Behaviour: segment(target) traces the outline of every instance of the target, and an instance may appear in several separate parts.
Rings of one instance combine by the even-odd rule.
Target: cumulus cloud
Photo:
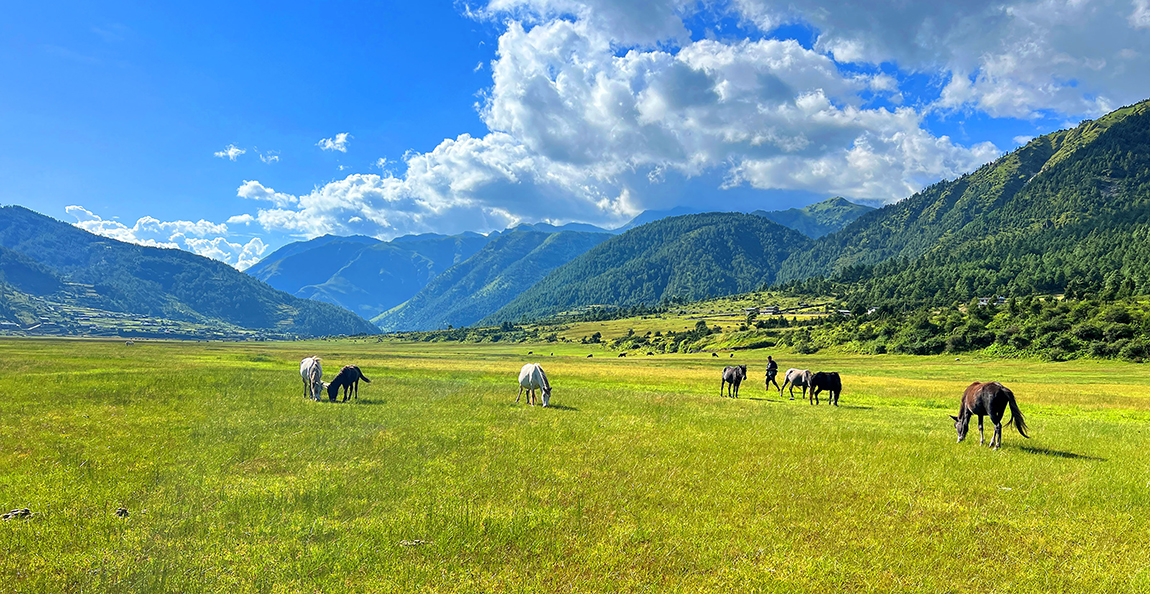
[[[333,138],[328,138],[322,139],[316,143],[323,151],[337,151],[345,153],[347,152],[347,145],[350,138],[349,133],[339,133]]]
[[[213,153],[215,157],[221,158],[225,158],[231,161],[236,161],[237,157],[247,152],[246,150],[238,147],[233,144],[229,144],[224,150]]]
[[[254,215],[236,216],[233,224],[256,222],[266,229],[307,237],[330,233],[359,233],[385,238],[412,232],[498,229],[525,220],[619,224],[646,208],[666,208],[682,204],[705,207],[732,188],[791,191],[889,202],[898,200],[939,179],[958,176],[1001,154],[999,148],[988,142],[964,143],[929,132],[925,118],[974,111],[994,117],[1029,117],[1053,113],[1070,122],[1144,97],[1147,85],[1138,74],[1150,68],[1150,4],[1145,0],[1012,0],[898,4],[828,0],[800,4],[762,0],[701,3],[685,0],[494,0],[468,13],[498,23],[503,30],[491,68],[491,86],[481,91],[478,109],[488,133],[449,138],[427,153],[408,153],[400,162],[376,161],[380,174],[354,174],[293,194],[278,192],[254,180],[244,182],[237,195],[268,203]],[[771,34],[788,22],[809,25],[817,34],[812,48]],[[910,74],[924,74],[934,81],[934,96],[901,88]],[[691,30],[732,21],[742,24],[723,35],[692,35]],[[347,152],[348,133],[317,142],[322,150]]]
[[[66,212],[76,218],[75,226],[95,234],[130,243],[154,247],[181,249],[228,263],[242,270],[255,263],[267,248],[260,238],[253,238],[245,244],[229,242],[225,237],[228,233],[228,226],[203,220],[195,221],[162,221],[150,216],[141,217],[131,228],[115,220],[105,220],[77,204],[66,207]]]
[[[237,196],[247,199],[271,202],[278,207],[285,207],[295,205],[298,201],[296,197],[288,194],[276,192],[271,188],[266,187],[257,181],[246,181],[237,189]]]

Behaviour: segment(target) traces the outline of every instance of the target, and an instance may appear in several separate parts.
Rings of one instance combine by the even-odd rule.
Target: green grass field
[[[786,356],[780,365],[841,371],[845,389],[838,409],[782,399],[762,387],[766,350],[715,359],[708,354],[618,358],[606,351],[578,345],[489,345],[352,342],[276,343],[194,343],[3,340],[0,348],[0,508],[32,508],[32,519],[0,521],[0,592],[178,591],[183,592],[413,591],[462,592],[610,591],[863,592],[1122,592],[1150,590],[1150,372],[1135,364],[1092,361],[1052,363],[899,356]],[[1032,429],[1030,441],[1005,426],[1002,451],[979,448],[977,434],[957,445],[951,419],[964,386],[974,380],[1000,380],[1013,389]],[[352,404],[315,403],[303,399],[297,362],[311,353],[324,357],[328,380],[341,364],[357,363],[372,380]],[[549,409],[514,404],[518,368],[529,360],[543,364],[555,389]],[[752,365],[738,401],[718,398],[720,370],[731,362]]]

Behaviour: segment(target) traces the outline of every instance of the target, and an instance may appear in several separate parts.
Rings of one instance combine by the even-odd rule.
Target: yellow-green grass
[[[272,343],[195,343],[4,340],[0,353],[0,508],[31,507],[33,519],[0,522],[0,591],[271,591],[613,591],[818,591],[935,592],[1136,591],[1150,589],[1149,463],[1150,376],[1140,365],[1093,361],[1058,363],[896,356],[786,356],[779,365],[841,371],[845,387],[839,409],[793,402],[763,389],[764,350],[716,359],[709,354],[618,357],[596,347],[569,344],[489,345],[352,342]],[[964,385],[975,380],[1001,380],[1014,390],[1031,427],[1031,441],[1006,426],[1001,452],[978,447],[977,432],[958,445],[950,419]],[[370,378],[354,404],[304,401],[297,362],[311,353],[324,357],[328,380],[340,364],[358,363]],[[555,387],[551,409],[514,404],[517,370],[527,360],[542,363]],[[721,367],[746,362],[752,371],[738,401],[718,397]]]

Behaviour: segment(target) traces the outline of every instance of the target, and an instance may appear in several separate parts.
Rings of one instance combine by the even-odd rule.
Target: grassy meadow
[[[31,508],[34,517],[0,522],[0,592],[298,592],[302,591],[567,592],[811,592],[1121,592],[1150,590],[1150,375],[1143,366],[1113,361],[1043,362],[912,356],[786,355],[779,366],[841,371],[845,389],[838,409],[788,400],[762,386],[766,351],[619,358],[594,346],[374,342],[238,343],[66,340],[1,340],[0,350],[0,509]],[[1000,452],[978,447],[977,427],[958,445],[951,420],[963,387],[975,380],[1000,380],[1013,389],[1032,431],[1028,441],[1006,426]],[[297,362],[311,353],[323,356],[328,380],[342,364],[358,363],[373,383],[360,385],[359,400],[342,404],[304,400]],[[518,368],[527,361],[541,362],[554,385],[552,408],[514,404]],[[719,371],[730,363],[751,365],[739,400],[719,398]]]

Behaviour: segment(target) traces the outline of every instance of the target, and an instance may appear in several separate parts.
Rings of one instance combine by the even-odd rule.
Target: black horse
[[[728,366],[723,370],[720,396],[724,396],[723,390],[726,388],[730,397],[737,398],[740,384],[747,376],[747,365],[741,365],[737,366]]]
[[[999,382],[973,382],[964,392],[960,405],[959,416],[950,416],[954,420],[957,433],[957,442],[962,442],[966,437],[971,416],[978,415],[980,435],[980,446],[985,442],[983,431],[983,417],[989,415],[996,429],[989,447],[996,449],[1001,448],[1001,420],[1008,405],[1012,415],[1011,422],[1022,436],[1029,439],[1026,433],[1027,425],[1011,391]]]
[[[355,399],[358,400],[358,383],[360,379],[367,383],[371,383],[371,380],[367,378],[357,366],[353,365],[348,365],[343,367],[327,387],[329,400],[334,402],[339,394],[339,389],[342,387],[344,391],[342,402],[346,402],[348,399],[349,390],[353,391]]]
[[[810,388],[810,398],[813,399],[813,404],[820,404],[819,393],[825,390],[828,394],[828,403],[837,406],[840,393],[841,393],[841,378],[837,372],[817,372],[811,377]]]

